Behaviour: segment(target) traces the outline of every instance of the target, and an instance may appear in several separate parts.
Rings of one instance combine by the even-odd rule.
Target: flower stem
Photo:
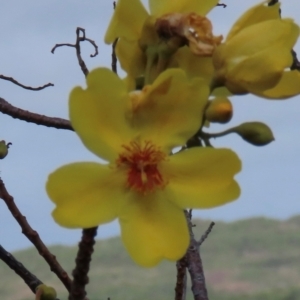
[[[193,226],[191,220],[192,215],[190,210],[190,212],[185,211],[186,216],[188,224],[190,235],[190,245],[186,254],[187,264],[187,268],[190,274],[192,285],[192,292],[194,296],[194,300],[209,300],[206,285],[203,266],[200,254],[200,248],[194,236],[192,229]]]
[[[89,271],[92,254],[94,250],[93,247],[95,243],[95,237],[97,233],[97,227],[87,229],[83,229],[82,233],[82,237],[80,242],[78,251],[76,259],[76,266],[72,274],[74,278],[71,287],[71,291],[69,295],[69,300],[84,300],[86,295],[85,286],[89,283],[89,279],[87,275]]]

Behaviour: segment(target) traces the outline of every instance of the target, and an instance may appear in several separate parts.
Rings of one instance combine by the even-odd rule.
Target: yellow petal
[[[118,0],[113,16],[111,20],[105,36],[105,43],[110,44],[114,42],[117,37],[125,38],[129,40],[136,40],[139,38],[140,34],[143,24],[148,16],[148,14],[146,10],[140,1],[141,0]]]
[[[131,126],[136,129],[141,131],[141,135],[145,140],[149,140],[158,145],[164,148],[167,153],[174,147],[185,144],[186,142],[200,127],[203,111],[207,102],[209,91],[208,86],[199,78],[189,81],[183,71],[179,69],[170,69],[160,74],[152,86],[146,86],[142,92],[144,94],[141,98],[133,103],[133,113]]]
[[[188,47],[182,47],[174,54],[170,63],[170,67],[178,68],[183,69],[186,73],[187,77],[190,79],[197,77],[199,77],[204,80],[207,85],[211,84],[214,72],[213,62],[211,57],[205,57],[197,56],[192,53]],[[231,95],[231,94],[226,87],[221,87],[214,90],[213,93],[214,96],[221,96],[226,97]]]
[[[228,41],[238,33],[245,28],[252,25],[265,21],[273,19],[279,19],[280,17],[279,11],[280,7],[280,3],[276,3],[276,4],[270,6],[266,6],[266,2],[257,5],[253,7],[248,10],[235,22],[227,36],[226,41]]]
[[[116,51],[117,56],[121,65],[122,69],[126,71],[126,73],[135,78],[139,76],[144,74],[144,72],[146,64],[146,58],[144,54],[140,48],[138,44],[138,41],[129,41],[124,39],[120,39],[117,44]]]
[[[189,236],[186,219],[182,210],[171,203],[168,199],[168,195],[162,191],[142,196],[137,194],[132,194],[132,197],[120,214],[121,237],[126,248],[134,261],[138,264],[145,267],[152,267],[159,263],[162,259],[177,260],[183,256],[189,245]]]
[[[240,195],[240,189],[233,177],[241,168],[241,162],[235,153],[228,149],[198,148],[195,147],[174,155],[170,157],[168,161],[162,163],[163,176],[169,179],[169,182],[165,189],[170,192],[173,196],[172,200],[179,206],[183,208],[209,208],[221,205],[234,200]]]
[[[240,57],[252,55],[260,51],[262,51],[273,46],[280,47],[291,50],[297,40],[299,33],[299,27],[292,20],[288,19],[278,19],[276,20],[270,20],[249,26],[244,29],[237,34],[229,41],[225,43],[226,48],[225,46],[222,50],[224,56],[228,59],[232,58],[239,59]]]
[[[115,172],[108,166],[95,163],[73,163],[62,167],[50,174],[46,186],[47,192],[52,201],[57,205],[53,212],[53,216],[56,222],[62,226],[72,228],[87,228],[92,227],[109,222],[116,218],[119,210],[120,204],[125,193],[126,175],[119,170]]]
[[[100,157],[109,161],[113,161],[120,149],[121,145],[131,139],[132,135],[127,122],[125,114],[129,104],[129,97],[127,93],[127,89],[125,83],[120,79],[110,70],[104,68],[100,68],[92,71],[87,78],[87,90],[77,87],[70,93],[70,118],[72,125],[86,147]]]
[[[283,75],[280,80],[275,87],[272,88],[268,90],[261,91],[257,90],[258,91],[254,90],[252,92],[257,95],[268,99],[284,99],[292,97],[296,95],[300,94],[300,72],[297,70],[292,71],[284,72]]]
[[[291,53],[289,49],[283,49],[280,47],[273,46],[268,48],[253,55],[243,60],[239,63],[227,73],[228,81],[227,87],[232,91],[229,85],[233,85],[233,90],[235,84],[243,87],[246,91],[250,92],[254,89],[258,89],[263,90],[271,88],[280,80],[282,73],[284,69],[292,64],[292,57]]]
[[[176,52],[172,58],[172,64],[176,67],[183,69],[186,73],[189,78],[200,77],[205,80],[208,85],[210,84],[214,73],[214,69],[211,57],[205,57],[197,56],[192,53],[188,47],[182,47]]]
[[[149,0],[149,5],[151,14],[158,17],[168,13],[189,13],[193,12],[203,16],[207,14],[211,9],[215,7],[219,0],[175,0],[177,1],[171,0],[166,0],[162,1],[156,0]]]
[[[247,27],[236,35],[228,42],[218,47],[214,53],[213,57],[213,61],[216,71],[215,78],[221,83],[226,84],[227,88],[233,93],[237,94],[250,92],[254,89],[264,90],[269,89],[276,85],[279,80],[284,69],[292,64],[292,59],[291,50],[299,35],[299,27],[289,19],[283,20],[271,20],[252,25]]]

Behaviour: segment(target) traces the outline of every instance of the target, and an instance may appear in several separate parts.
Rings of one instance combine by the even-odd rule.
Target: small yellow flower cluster
[[[292,65],[293,59],[291,51],[297,40],[299,35],[299,26],[294,23],[292,19],[281,19],[279,13],[279,4],[268,7],[262,4],[256,6],[248,11],[234,24],[225,41],[215,52],[213,56],[214,72],[214,84],[227,87],[231,93],[236,94],[252,93],[266,98],[275,99],[290,97],[300,93],[300,75],[298,71],[285,71]]]
[[[225,204],[238,198],[240,189],[233,176],[241,170],[241,162],[235,153],[228,149],[215,149],[211,147],[202,147],[200,140],[207,142],[208,135],[202,132],[202,127],[209,122],[227,123],[232,117],[233,107],[225,95],[250,93],[273,99],[289,97],[300,93],[299,72],[285,70],[292,64],[291,50],[299,35],[299,28],[291,19],[281,19],[279,15],[279,5],[268,6],[264,3],[251,8],[234,24],[224,43],[221,37],[214,36],[211,21],[204,16],[216,5],[219,0],[149,0],[150,14],[138,0],[119,0],[105,36],[105,42],[110,43],[119,38],[116,49],[117,56],[128,77],[124,81],[108,69],[98,68],[87,76],[87,88],[75,87],[70,95],[69,105],[70,119],[73,127],[85,146],[108,163],[102,164],[89,162],[75,163],[64,166],[50,174],[46,188],[49,196],[56,205],[53,215],[56,222],[65,227],[74,228],[88,228],[119,219],[123,243],[134,261],[143,266],[154,266],[163,259],[178,260],[185,254],[189,244],[189,236],[187,224],[183,210],[189,208],[209,208]],[[262,123],[248,123],[225,132],[236,132],[252,144],[263,145],[273,140],[272,132]],[[180,146],[182,151],[173,152]],[[209,99],[209,95],[215,95],[214,99]],[[262,127],[264,134],[258,134]]]

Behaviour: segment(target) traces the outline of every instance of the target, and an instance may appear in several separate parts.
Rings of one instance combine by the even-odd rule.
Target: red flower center
[[[166,154],[164,153],[157,147],[149,141],[146,141],[142,144],[133,140],[129,145],[125,145],[121,146],[126,150],[120,154],[117,160],[117,166],[126,167],[127,171],[127,183],[129,187],[139,192],[145,193],[154,191],[157,188],[163,188],[166,184],[166,183],[158,168],[159,162],[165,160]]]

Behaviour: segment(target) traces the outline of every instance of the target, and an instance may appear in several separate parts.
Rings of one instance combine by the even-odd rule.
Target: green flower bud
[[[263,146],[268,144],[274,140],[274,138],[273,134],[271,130],[266,124],[259,122],[248,122],[240,125],[236,127],[231,129],[231,132],[234,132],[241,136],[247,142],[256,146]]]
[[[233,108],[231,103],[230,100],[224,97],[217,97],[209,102],[205,112],[205,117],[207,121],[217,123],[226,123],[230,121],[232,117],[233,113]]]
[[[6,144],[4,140],[0,141],[0,159],[2,159],[6,157],[8,153],[8,149],[11,143]]]
[[[40,284],[36,289],[36,300],[55,300],[57,295],[57,294],[54,288],[46,285],[44,284]]]

